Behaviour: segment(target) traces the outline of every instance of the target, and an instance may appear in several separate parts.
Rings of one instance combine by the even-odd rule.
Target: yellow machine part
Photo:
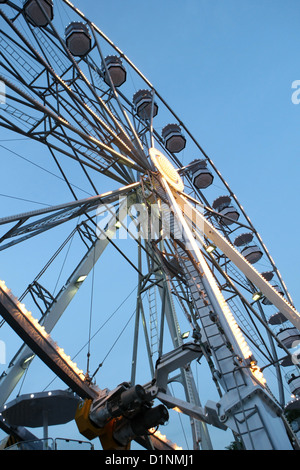
[[[118,419],[113,419],[109,421],[105,427],[101,428],[96,427],[89,419],[89,414],[92,403],[92,400],[85,400],[79,404],[76,412],[75,419],[79,432],[85,437],[89,440],[99,437],[103,450],[130,450],[130,443],[126,446],[121,446],[114,440],[113,435],[113,431],[116,423]]]
[[[15,437],[11,435],[10,436],[6,436],[8,437],[4,439],[0,442],[0,450],[6,449],[20,442],[20,440]]]

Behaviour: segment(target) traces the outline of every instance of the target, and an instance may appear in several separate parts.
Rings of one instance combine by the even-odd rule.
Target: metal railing
[[[91,442],[72,439],[62,438],[49,438],[47,439],[38,439],[30,441],[24,441],[16,443],[2,450],[36,450],[58,451],[61,450],[94,450],[94,446]]]

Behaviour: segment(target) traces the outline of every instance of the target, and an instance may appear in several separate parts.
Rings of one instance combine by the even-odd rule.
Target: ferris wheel
[[[32,371],[38,385],[36,362],[64,384],[76,400],[75,420],[80,433],[89,440],[99,437],[103,449],[129,449],[133,441],[147,449],[174,450],[188,445],[183,441],[176,443],[184,419],[189,428],[190,449],[212,449],[211,429],[231,433],[236,445],[249,449],[298,449],[300,388],[299,359],[296,348],[300,340],[300,316],[273,259],[239,200],[215,165],[185,125],[150,82],[120,49],[91,21],[68,0],[0,0],[1,31],[0,48],[0,129],[9,136],[19,136],[22,148],[29,141],[34,147],[37,158],[30,182],[26,176],[26,188],[38,185],[40,190],[51,192],[56,203],[29,211],[17,210],[1,216],[0,250],[4,260],[24,256],[24,267],[14,274],[20,294],[4,278],[0,283],[0,301],[1,327],[16,333],[22,342],[0,378],[1,428],[10,433],[13,426],[22,424],[9,411],[22,396],[19,389]],[[184,151],[191,155],[190,163],[183,166],[179,156]],[[214,389],[214,395],[206,396],[206,389]]]

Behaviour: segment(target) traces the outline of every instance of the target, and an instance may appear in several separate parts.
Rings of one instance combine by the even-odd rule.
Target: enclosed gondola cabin
[[[87,55],[91,49],[91,36],[88,27],[84,23],[80,22],[72,22],[66,27],[65,32],[65,36],[66,44],[69,50],[73,56],[83,57]]]
[[[231,198],[228,196],[220,196],[220,197],[216,199],[213,203],[213,209],[214,209],[222,216],[220,219],[220,223],[227,226],[231,225],[239,219],[239,214],[237,210],[231,204]]]
[[[120,87],[126,80],[126,70],[121,60],[118,56],[112,55],[105,57],[104,62],[102,65],[102,71],[105,83],[111,87],[111,83],[116,87]]]
[[[169,124],[163,128],[162,131],[162,139],[163,137],[165,147],[172,153],[178,153],[184,149],[186,145],[186,140],[182,133],[180,126],[176,124]]]
[[[25,0],[23,3],[23,8],[26,19],[34,26],[39,27],[46,27],[49,23],[49,22],[53,20],[53,0],[39,0],[39,2],[36,0]],[[1,3],[7,3],[2,1]]]
[[[250,264],[254,264],[260,260],[262,258],[263,254],[262,252],[257,245],[254,245],[250,246],[246,246],[241,252],[241,253],[246,259]]]
[[[284,292],[282,288],[278,285],[277,284],[273,284],[273,288],[281,295],[284,296]],[[265,297],[264,298],[262,301],[263,304],[266,305],[272,305],[271,301]]]
[[[143,89],[135,93],[133,97],[133,104],[136,112],[139,117],[143,120],[149,120],[157,115],[158,111],[158,106],[153,100],[153,96],[150,90]]]
[[[274,275],[274,272],[270,271],[264,271],[266,272],[262,272],[261,275],[265,280],[269,282],[273,279]]]
[[[190,164],[189,167],[190,167],[189,172],[191,178],[194,185],[197,189],[205,189],[207,188],[213,183],[214,177],[211,171],[207,168],[207,164],[205,160],[196,160]]]
[[[283,344],[286,348],[292,348],[295,343],[300,341],[300,334],[298,330],[294,327],[288,327],[286,328],[281,328],[279,332],[277,333],[277,337]]]
[[[281,325],[289,320],[280,312],[278,312],[274,314],[269,318],[268,323],[271,325]]]
[[[294,370],[287,374],[286,375],[287,383],[288,383],[291,393],[295,396],[299,396],[300,398],[300,380],[299,371],[295,370]],[[296,404],[299,405],[299,402]]]

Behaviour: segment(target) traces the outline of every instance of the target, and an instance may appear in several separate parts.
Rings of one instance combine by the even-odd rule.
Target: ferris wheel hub
[[[163,155],[160,151],[152,147],[149,150],[150,157],[152,161],[162,177],[176,190],[180,192],[184,191],[184,184],[181,178],[176,169],[167,157]]]

